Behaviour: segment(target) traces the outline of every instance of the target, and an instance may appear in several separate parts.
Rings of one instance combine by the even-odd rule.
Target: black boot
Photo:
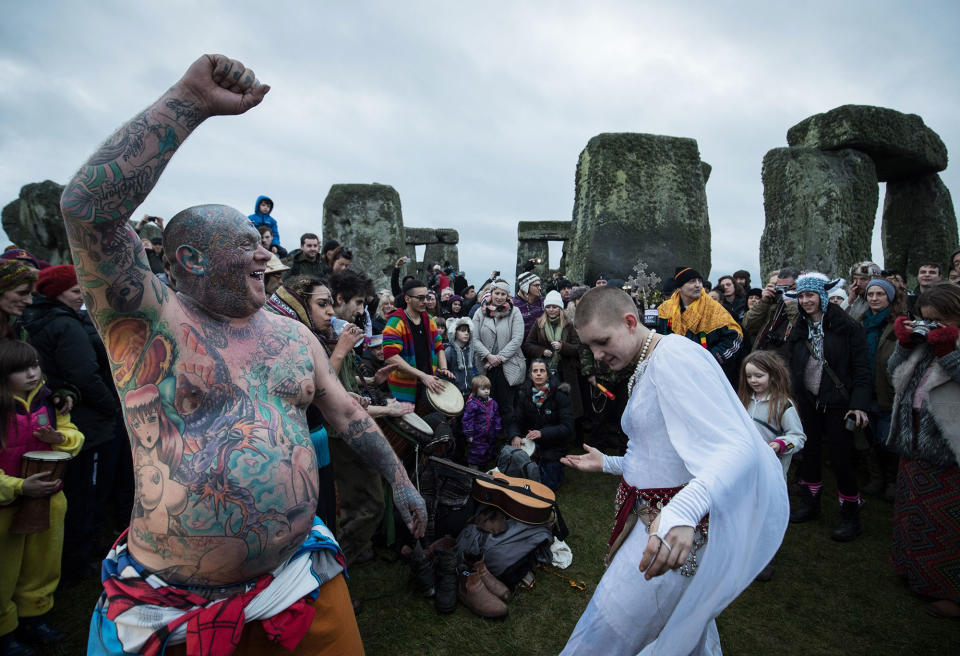
[[[859,499],[852,501],[841,501],[841,507],[840,512],[841,518],[841,522],[837,529],[832,532],[831,537],[833,540],[841,542],[848,542],[853,540],[862,533],[859,515]]]
[[[425,597],[432,597],[435,593],[434,555],[425,551],[418,540],[413,547],[405,546],[401,549],[401,556],[411,569],[413,584],[417,592]]]
[[[452,613],[457,607],[457,588],[458,582],[457,554],[455,544],[447,548],[438,548],[434,550],[436,567],[436,594],[434,599],[436,611],[440,614]]]
[[[791,511],[790,518],[790,523],[802,523],[818,518],[820,513],[820,493],[813,494],[809,486],[801,483],[799,495],[799,505]]]
[[[884,470],[881,464],[880,448],[876,446],[872,446],[867,453],[867,469],[869,477],[868,482],[860,487],[860,491],[866,495],[875,496],[882,496],[886,486],[886,482],[884,474]]]

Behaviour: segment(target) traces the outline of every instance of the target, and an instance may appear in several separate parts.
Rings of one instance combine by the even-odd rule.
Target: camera
[[[931,321],[922,319],[913,320],[913,326],[912,331],[914,335],[925,337],[930,331],[939,327],[939,323],[935,321]]]
[[[850,416],[846,418],[844,425],[845,430],[853,432],[857,427],[857,422],[855,416]]]
[[[500,276],[501,274],[502,273],[498,270],[495,270],[493,273],[493,277],[496,278]]]
[[[782,285],[776,285],[775,288],[775,292],[777,296],[780,296],[790,289],[788,286]]]

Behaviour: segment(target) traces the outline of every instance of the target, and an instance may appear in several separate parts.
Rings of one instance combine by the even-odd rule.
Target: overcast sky
[[[571,220],[577,157],[590,138],[601,132],[644,132],[694,138],[713,171],[707,186],[713,253],[712,278],[744,266],[758,276],[758,245],[763,225],[761,162],[768,149],[786,145],[786,129],[808,116],[848,103],[884,106],[920,115],[951,149],[960,146],[958,65],[960,2],[538,2],[302,2],[35,2],[6,3],[0,38],[0,204],[17,198],[21,185],[50,178],[62,184],[110,132],[161,94],[200,53],[217,51],[241,60],[273,87],[263,104],[245,116],[209,120],[185,143],[140,211],[168,217],[188,205],[223,202],[250,214],[257,194],[271,195],[284,244],[292,248],[303,231],[320,232],[323,200],[332,184],[378,182],[395,186],[401,198],[405,225],[459,229],[461,266],[472,280],[482,280],[493,267],[513,274],[518,220]],[[940,174],[955,196],[960,193],[960,177],[955,166]],[[878,220],[872,256],[882,265]]]

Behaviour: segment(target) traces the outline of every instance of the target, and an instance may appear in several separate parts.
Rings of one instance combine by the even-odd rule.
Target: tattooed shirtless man
[[[153,276],[143,247],[127,221],[157,182],[168,161],[190,133],[210,116],[242,114],[260,103],[268,91],[242,63],[220,55],[204,55],[162,97],[111,135],[81,168],[63,192],[62,209],[86,304],[110,355],[114,378],[122,398],[137,472],[135,506],[128,533],[105,559],[102,596],[91,623],[90,654],[271,653],[281,645],[298,653],[363,653],[343,575],[342,554],[328,529],[314,517],[318,494],[317,467],[305,420],[305,407],[314,402],[345,442],[369,461],[390,483],[399,513],[416,537],[424,533],[425,505],[375,423],[341,386],[316,338],[300,323],[264,311],[264,271],[270,258],[248,218],[233,208],[220,205],[193,206],[172,217],[164,232],[164,250],[175,293]]]

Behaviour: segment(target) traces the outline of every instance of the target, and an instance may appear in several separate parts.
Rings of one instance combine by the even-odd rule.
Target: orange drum
[[[464,412],[464,401],[461,391],[451,382],[440,378],[440,380],[444,387],[442,391],[438,393],[426,388],[426,393],[427,399],[433,409],[449,417],[457,417]]]
[[[405,461],[413,452],[415,446],[428,443],[433,437],[433,429],[422,419],[414,413],[409,413],[400,417],[381,417],[379,424],[387,440],[401,461]]]
[[[50,528],[50,497],[30,497],[20,496],[18,508],[11,524],[10,532],[16,534],[33,534],[45,532]],[[48,473],[46,481],[62,480],[66,471],[67,463],[72,457],[68,453],[60,451],[32,451],[23,454],[21,458],[21,477],[25,478],[38,473]]]

